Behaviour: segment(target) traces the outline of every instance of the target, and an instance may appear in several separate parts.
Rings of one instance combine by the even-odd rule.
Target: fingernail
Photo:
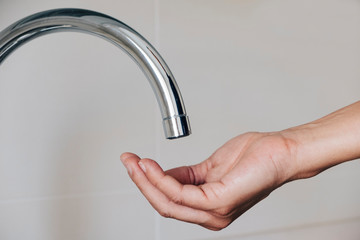
[[[120,159],[123,163],[125,159],[126,159],[124,155],[126,154],[122,154],[120,157]]]
[[[144,164],[140,161],[138,163],[140,167],[143,171],[144,172],[146,172],[146,168]]]
[[[129,175],[130,176],[132,176],[132,169],[128,167],[125,165],[126,168]]]
[[[122,162],[127,171],[130,176],[132,175],[132,170],[125,161],[124,163],[124,161],[126,158],[125,159],[121,157],[120,158],[120,159]]]

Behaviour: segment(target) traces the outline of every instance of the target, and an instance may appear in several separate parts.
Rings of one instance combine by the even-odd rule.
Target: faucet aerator
[[[167,139],[175,139],[187,136],[191,134],[191,131],[188,116],[184,115],[180,115],[182,116],[175,116],[170,118],[164,119],[163,120],[163,124],[165,132],[165,135]]]

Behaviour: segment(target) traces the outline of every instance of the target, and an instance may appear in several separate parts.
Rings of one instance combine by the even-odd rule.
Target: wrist
[[[355,159],[360,157],[360,101],[349,106],[339,110],[313,122],[303,125],[281,131],[282,135],[295,146],[293,152],[293,161],[289,164],[292,164],[294,170],[290,179],[293,180],[311,177],[316,175],[328,168],[347,161]]]
[[[291,170],[289,176],[289,181],[300,179],[308,178],[316,175],[322,171],[322,168],[315,163],[317,162],[312,160],[316,158],[321,156],[321,149],[316,150],[316,136],[314,136],[314,129],[318,126],[311,124],[307,124],[309,125],[305,125],[284,130],[279,133],[284,137],[291,147],[291,158],[288,163],[289,169]]]

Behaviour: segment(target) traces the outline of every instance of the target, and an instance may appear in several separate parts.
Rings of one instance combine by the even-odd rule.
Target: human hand
[[[141,159],[133,153],[123,153],[121,159],[128,171],[130,177],[150,203],[162,216],[198,224],[212,230],[220,230],[224,228],[257,203],[269,195],[272,191],[291,179],[294,172],[296,160],[292,151],[296,148],[296,143],[286,138],[279,133],[247,133],[232,139],[216,151],[211,157],[197,165],[175,168],[164,172],[154,160],[148,159]]]
[[[360,158],[360,101],[350,105],[313,122],[279,132],[269,133],[247,133],[234,138],[229,141],[215,152],[211,157],[197,165],[176,168],[164,172],[156,162],[150,159],[141,159],[133,153],[124,153],[121,158],[131,178],[151,204],[162,216],[198,224],[212,230],[222,230],[238,217],[267,196],[275,189],[289,181],[314,176],[326,169],[344,162]]]

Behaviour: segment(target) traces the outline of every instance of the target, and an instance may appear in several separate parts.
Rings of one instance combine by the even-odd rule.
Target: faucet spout
[[[55,9],[37,13],[22,19],[14,23],[5,29],[0,33],[0,64],[10,53],[23,44],[34,38],[53,32],[72,31],[83,32],[98,36],[110,42],[124,50],[140,67],[148,79],[156,96],[162,115],[164,129],[166,138],[173,139],[192,134],[180,91],[176,82],[169,68],[161,56],[147,40],[134,30],[122,22],[111,17],[97,12],[80,9]]]

